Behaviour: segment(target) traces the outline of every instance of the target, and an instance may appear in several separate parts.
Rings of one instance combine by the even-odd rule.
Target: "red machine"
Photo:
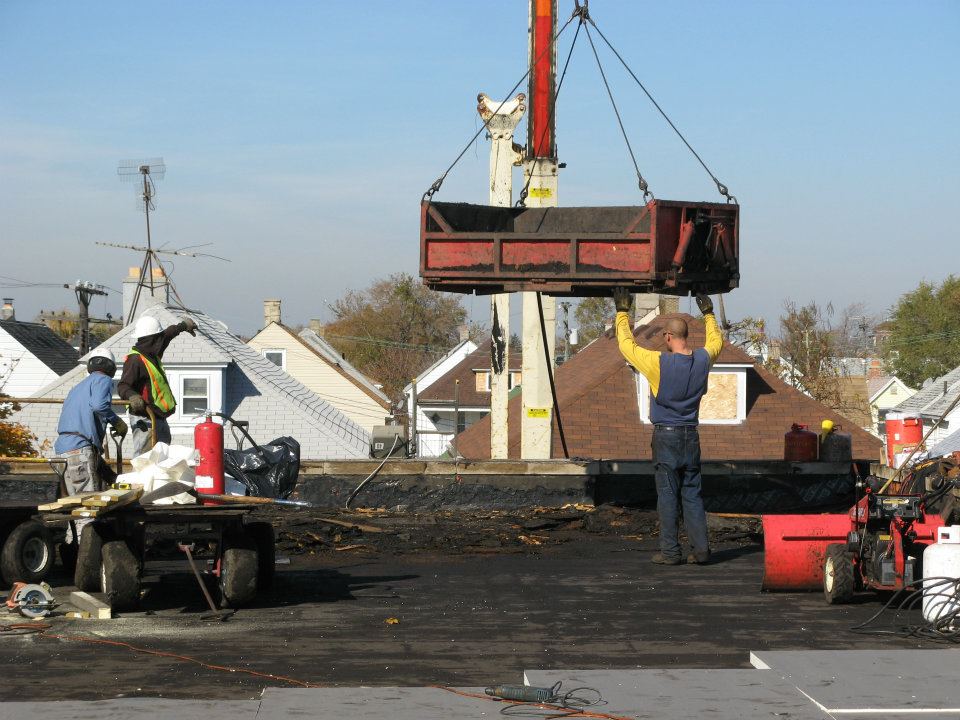
[[[196,470],[196,488],[199,494],[223,495],[225,491],[223,456],[224,448],[224,433],[223,426],[213,421],[212,415],[207,413],[204,422],[195,425],[194,438],[195,447],[200,455],[200,460]],[[208,500],[204,504],[215,504],[215,502]]]
[[[948,524],[956,509],[955,503],[960,494],[960,470],[955,463],[929,463],[904,481],[902,492],[915,494],[885,495],[880,493],[883,481],[872,477],[866,479],[864,496],[846,514],[802,515],[767,515],[763,517],[765,556],[764,590],[784,590],[791,591],[823,589],[827,601],[832,604],[848,602],[856,591],[863,588],[892,591],[903,589],[923,577],[920,564],[924,548],[936,542],[937,529]]]

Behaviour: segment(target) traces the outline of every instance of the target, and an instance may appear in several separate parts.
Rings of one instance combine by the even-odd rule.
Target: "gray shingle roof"
[[[932,447],[929,453],[930,457],[937,457],[960,451],[960,429],[949,435]]]
[[[58,375],[63,375],[78,366],[79,352],[44,324],[13,320],[1,320],[0,327],[29,352]]]
[[[960,393],[960,367],[957,367],[934,381],[894,408],[895,412],[913,413],[928,417],[939,418]]]

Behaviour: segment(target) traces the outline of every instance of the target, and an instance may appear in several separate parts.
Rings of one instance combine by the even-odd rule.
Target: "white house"
[[[0,320],[0,392],[13,397],[28,397],[66,373],[78,366],[79,354],[76,349],[43,324],[17,321],[13,315],[12,300],[4,298],[4,318]]]
[[[415,412],[412,395],[413,383],[404,387],[408,405],[408,417],[415,419],[418,434],[417,453],[418,457],[438,457],[442,455],[453,436],[452,407],[439,407],[431,404],[423,405],[419,401]],[[427,393],[431,387],[478,349],[478,345],[470,339],[465,339],[416,377],[417,396]]]
[[[195,338],[184,332],[170,344],[162,359],[177,402],[177,410],[169,419],[174,443],[192,446],[194,427],[203,411],[207,409],[249,422],[249,431],[257,442],[267,442],[279,436],[291,436],[301,444],[301,459],[343,459],[368,457],[370,436],[367,431],[261,354],[230,333],[224,324],[200,312],[191,310],[189,314],[199,326]],[[54,443],[60,408],[56,405],[26,404],[16,418],[36,434],[42,447]],[[86,375],[86,367],[79,366],[35,394],[45,397],[61,398]],[[129,325],[103,343],[121,360],[133,345],[133,325]],[[156,317],[164,327],[178,322],[188,313],[166,305],[155,305],[142,312]],[[129,437],[123,454],[128,458],[131,450]]]
[[[925,382],[923,387],[910,397],[892,408],[896,412],[923,418],[925,434],[950,407],[960,394],[960,366],[935,380]],[[926,444],[928,448],[933,447],[960,427],[960,403],[947,414],[947,415],[930,437]]]

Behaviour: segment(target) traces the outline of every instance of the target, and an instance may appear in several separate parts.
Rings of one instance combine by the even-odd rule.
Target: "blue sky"
[[[363,2],[44,2],[0,0],[0,275],[47,283],[88,279],[116,287],[136,256],[94,242],[142,243],[145,230],[130,187],[117,180],[116,165],[121,159],[162,156],[168,165],[153,218],[154,242],[174,248],[210,242],[209,250],[233,261],[177,260],[173,277],[185,300],[246,333],[259,327],[264,297],[281,297],[290,324],[328,315],[325,303],[394,271],[417,271],[419,198],[477,128],[476,93],[503,96],[526,69],[527,0]],[[728,315],[777,317],[784,300],[832,302],[836,307],[859,301],[878,314],[922,279],[938,281],[956,269],[958,231],[951,221],[960,191],[959,2],[647,2],[593,0],[591,14],[741,204],[742,285],[728,297]],[[562,205],[637,203],[634,175],[586,42],[580,40],[557,109]],[[603,57],[642,169],[658,198],[716,200],[713,184],[611,57]],[[488,148],[481,138],[447,180],[437,199],[485,202]],[[72,293],[52,288],[4,289],[15,298],[20,318],[31,318],[42,308],[73,307]],[[486,316],[486,299],[466,297],[464,302],[480,320]],[[119,311],[115,294],[94,305],[94,312]],[[560,0],[563,17],[573,3]]]

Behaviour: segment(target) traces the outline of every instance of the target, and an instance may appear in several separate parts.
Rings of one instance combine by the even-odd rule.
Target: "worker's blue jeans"
[[[697,426],[665,426],[659,425],[654,428],[652,445],[660,524],[660,546],[663,557],[680,560],[682,553],[678,538],[680,520],[682,516],[686,533],[695,554],[705,557],[709,552],[705,512],[701,495],[701,454]]]

